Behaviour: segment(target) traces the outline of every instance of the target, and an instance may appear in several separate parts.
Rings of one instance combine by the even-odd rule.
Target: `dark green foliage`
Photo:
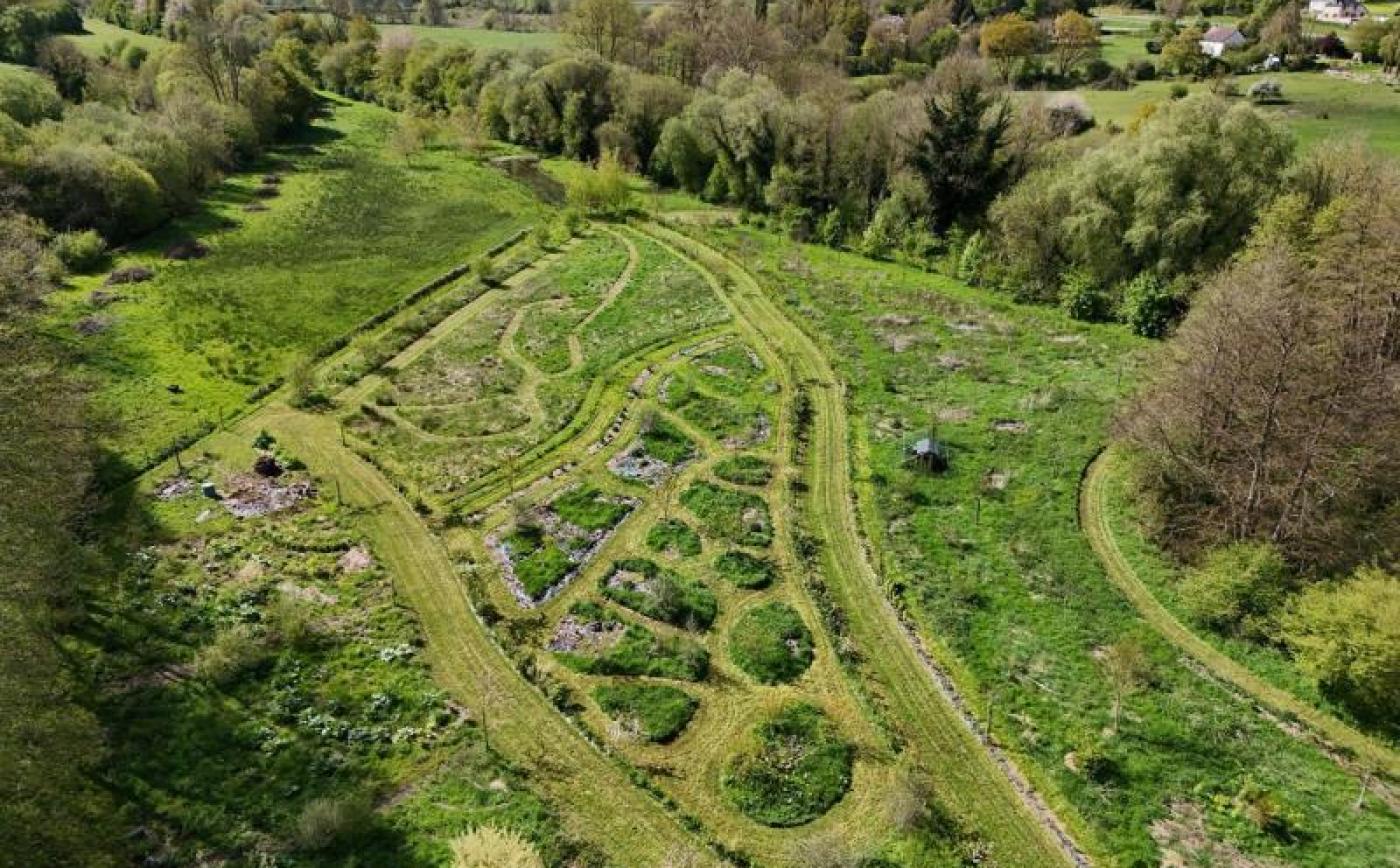
[[[693,484],[680,497],[681,503],[695,515],[707,536],[727,539],[740,545],[766,546],[772,541],[772,526],[766,503],[760,496],[750,493],[701,481]]]
[[[767,460],[754,455],[740,454],[722,460],[714,468],[715,475],[725,481],[740,485],[757,486],[766,485],[772,476],[772,465]]]
[[[573,617],[608,624],[620,624],[623,628],[621,635],[609,646],[587,652],[562,651],[557,653],[563,663],[580,672],[600,675],[647,676],[689,681],[703,681],[709,669],[708,653],[698,643],[679,637],[659,637],[648,629],[637,624],[623,621],[603,607],[586,603],[576,605],[570,610]]]
[[[741,550],[729,550],[714,559],[714,570],[723,578],[740,588],[747,589],[760,589],[769,586],[775,578],[777,572],[772,562],[765,558],[757,557]]]
[[[598,531],[612,528],[630,512],[631,506],[625,501],[609,495],[588,484],[564,492],[550,502],[550,508],[562,519],[586,531]]]
[[[684,521],[677,519],[665,519],[656,523],[648,532],[645,542],[650,550],[657,552],[673,552],[681,556],[690,557],[700,554],[702,547],[700,536]]]
[[[850,786],[853,750],[819,708],[804,702],[789,706],[755,728],[751,744],[728,763],[722,773],[721,786],[725,795],[736,808],[755,821],[774,827],[790,827],[810,822],[825,813],[842,798]]]
[[[735,664],[748,675],[764,685],[791,682],[805,673],[813,661],[813,642],[811,634],[799,614],[784,602],[770,602],[745,611],[731,628],[729,636],[729,653]]]
[[[1165,283],[1154,274],[1144,272],[1123,285],[1118,315],[1136,334],[1146,337],[1159,338],[1164,336],[1185,311],[1186,303],[1183,293],[1175,289],[1175,285]]]
[[[510,554],[514,575],[531,599],[538,599],[570,573],[574,565],[562,548],[536,525],[524,525],[517,528],[502,541]]]
[[[702,583],[681,576],[646,559],[634,558],[619,561],[601,581],[600,588],[604,596],[646,616],[668,623],[693,629],[706,629],[714,622],[717,606],[713,592]]]
[[[698,701],[680,689],[667,685],[631,684],[609,685],[598,686],[592,693],[600,708],[613,719],[623,723],[635,722],[642,736],[651,742],[664,743],[676,738],[693,717]]]

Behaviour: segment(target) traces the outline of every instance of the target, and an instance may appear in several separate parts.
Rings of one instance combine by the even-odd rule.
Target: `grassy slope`
[[[1265,77],[1278,81],[1288,102],[1282,105],[1264,107],[1265,111],[1277,117],[1296,135],[1301,149],[1310,148],[1330,137],[1359,136],[1376,149],[1394,155],[1400,155],[1400,93],[1380,84],[1359,82],[1315,72],[1241,76],[1237,80],[1242,93],[1255,81]],[[1100,123],[1112,122],[1124,127],[1144,103],[1167,100],[1173,81],[1143,82],[1125,91],[1078,90]],[[1207,89],[1209,84],[1187,84],[1192,91]]]
[[[826,351],[852,386],[863,505],[875,512],[867,527],[885,552],[884,578],[908,587],[903,597],[929,634],[946,643],[965,667],[963,687],[995,700],[995,732],[1034,762],[1033,776],[1069,799],[1092,827],[1100,846],[1125,863],[1159,858],[1149,829],[1175,799],[1206,803],[1210,832],[1254,853],[1282,856],[1302,864],[1367,864],[1372,854],[1396,850],[1400,826],[1377,802],[1353,811],[1357,782],[1310,745],[1297,742],[1179,662],[1177,652],[1152,634],[1104,574],[1075,524],[1078,472],[1103,442],[1109,409],[1120,391],[1119,364],[1138,344],[1116,328],[1086,327],[1049,310],[1023,308],[927,274],[817,248],[798,248],[763,233],[740,229],[712,235],[752,267],[794,314],[819,332]],[[1110,784],[1094,784],[1065,768],[1064,755],[1099,740],[1110,718],[1111,691],[1094,655],[1096,647],[1133,635],[1145,644],[1155,667],[1153,687],[1128,697],[1123,733],[1107,745],[1122,775]],[[1291,847],[1259,832],[1229,811],[1229,800],[1248,778],[1267,788],[1298,818],[1304,837]],[[953,471],[943,477],[918,477],[902,466],[902,443],[940,410],[947,411],[937,434],[952,445]],[[900,354],[881,313],[921,317],[921,338]],[[1025,420],[1031,428],[1020,435],[991,429],[995,419]],[[986,490],[994,472],[1009,478],[1004,491]]]
[[[383,36],[407,32],[421,41],[430,41],[443,45],[452,46],[465,45],[473,48],[517,50],[530,49],[553,49],[563,44],[563,35],[554,31],[519,32],[462,27],[435,27],[416,25],[385,24],[377,26]]]
[[[138,33],[94,18],[84,18],[84,34],[69,35],[60,37],[75,44],[89,57],[97,57],[105,45],[124,39],[130,45],[136,45],[146,49],[149,53],[153,54],[166,50],[172,44],[159,36]]]
[[[1149,623],[1181,649],[1201,661],[1217,675],[1280,713],[1302,720],[1333,743],[1357,754],[1365,767],[1386,771],[1392,778],[1400,777],[1400,759],[1393,750],[1315,706],[1325,704],[1286,662],[1249,643],[1232,643],[1225,651],[1190,630],[1156,595],[1144,580],[1144,573],[1155,577],[1154,587],[1165,592],[1161,579],[1166,565],[1156,558],[1141,537],[1123,527],[1128,521],[1120,456],[1111,451],[1099,457],[1087,473],[1081,495],[1081,517],[1085,531],[1107,573]],[[1247,664],[1235,660],[1235,655],[1247,655]],[[1265,675],[1256,674],[1255,668],[1265,669]]]
[[[318,123],[305,141],[275,154],[286,180],[264,213],[244,213],[259,175],[235,175],[216,189],[196,212],[132,246],[115,265],[148,264],[158,272],[153,281],[119,289],[124,299],[99,311],[114,324],[103,334],[79,340],[84,369],[97,383],[97,405],[123,425],[108,444],[125,459],[136,460],[207,420],[236,409],[258,384],[283,375],[296,356],[307,355],[427,281],[533,221],[540,210],[526,192],[489,169],[445,151],[427,153],[408,164],[387,154],[383,145],[395,126],[393,114],[369,105],[335,102],[329,119]],[[102,283],[101,276],[77,279],[53,298],[62,327],[93,311],[87,296]],[[183,263],[166,262],[160,254],[173,240],[194,236],[211,248],[205,259]],[[174,383],[184,391],[176,395],[166,388]]]

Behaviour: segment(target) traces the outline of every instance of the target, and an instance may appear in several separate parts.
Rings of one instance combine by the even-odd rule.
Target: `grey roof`
[[[1213,26],[1205,34],[1202,41],[1222,43],[1237,35],[1242,36],[1238,28],[1231,26]]]

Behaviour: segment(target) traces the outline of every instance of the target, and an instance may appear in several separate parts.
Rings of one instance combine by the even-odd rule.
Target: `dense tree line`
[[[106,62],[89,60],[74,45],[56,38],[39,43],[34,60],[48,76],[8,86],[12,98],[0,97],[0,184],[7,206],[39,218],[55,231],[95,229],[111,242],[125,241],[151,230],[172,215],[188,210],[222,173],[245,163],[277,138],[304,123],[313,107],[312,81],[297,68],[294,54],[272,52],[271,20],[251,0],[196,0],[165,17],[179,46],[151,57],[128,51],[107,55]]]
[[[1363,716],[1400,725],[1393,697],[1400,684],[1400,618],[1400,437],[1400,254],[1392,241],[1400,228],[1400,170],[1354,148],[1334,147],[1303,159],[1288,175],[1285,191],[1266,207],[1242,254],[1206,283],[1147,388],[1121,415],[1120,431],[1139,458],[1140,480],[1152,497],[1159,534],[1188,558],[1203,561],[1183,585],[1183,598],[1195,615],[1212,628],[1262,642],[1285,642],[1305,669]]]

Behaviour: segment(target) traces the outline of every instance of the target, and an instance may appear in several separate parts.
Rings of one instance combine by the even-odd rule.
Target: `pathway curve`
[[[749,273],[716,250],[676,231],[650,223],[644,231],[709,274],[749,340],[784,360],[796,382],[806,388],[814,408],[807,471],[809,524],[821,533],[828,584],[869,667],[884,686],[890,710],[922,762],[939,783],[939,794],[958,814],[990,841],[1001,862],[1021,866],[1091,864],[1060,820],[1002,751],[978,739],[979,726],[954,686],[890,604],[865,549],[854,504],[844,386],[822,351],[765,293]]]
[[[1290,693],[1269,683],[1194,633],[1161,604],[1136,573],[1114,536],[1105,507],[1105,492],[1115,469],[1117,455],[1112,449],[1103,451],[1089,466],[1082,481],[1079,503],[1080,524],[1109,577],[1149,624],[1171,643],[1204,666],[1210,674],[1275,712],[1298,720],[1325,740],[1354,754],[1365,768],[1361,772],[1380,772],[1392,779],[1400,778],[1400,760],[1395,751]]]

